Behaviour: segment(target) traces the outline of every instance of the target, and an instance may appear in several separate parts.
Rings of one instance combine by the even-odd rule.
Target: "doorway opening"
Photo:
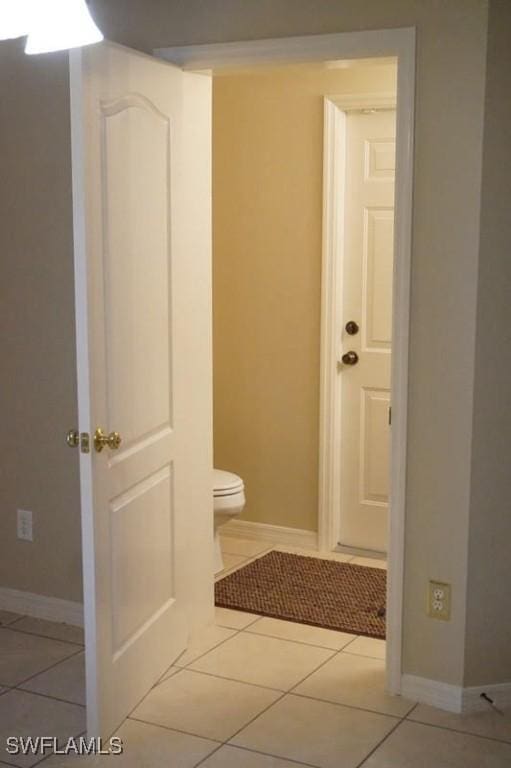
[[[401,685],[401,639],[404,557],[404,526],[406,459],[406,437],[411,229],[414,90],[414,30],[391,30],[311,37],[162,49],[156,53],[188,70],[221,76],[239,69],[345,61],[363,63],[363,59],[394,60],[397,64],[397,85],[395,93],[396,155],[395,199],[392,295],[392,360],[391,364],[392,394],[392,434],[390,448],[390,492],[388,528],[389,570],[387,584],[387,691],[399,694]],[[337,527],[325,503],[325,464],[323,460],[320,478],[320,503],[317,541],[321,550],[331,550],[339,541]],[[249,337],[240,333],[239,344],[249,344]],[[296,531],[295,543],[303,542],[302,531]],[[394,106],[380,103],[366,108],[389,108]],[[286,296],[281,296],[282,311],[286,312]],[[265,374],[271,377],[273,369],[268,365]],[[244,439],[251,440],[250,430],[246,430]],[[277,534],[266,526],[265,534]],[[248,531],[241,521],[239,530]],[[232,408],[237,409],[237,402],[232,402]]]

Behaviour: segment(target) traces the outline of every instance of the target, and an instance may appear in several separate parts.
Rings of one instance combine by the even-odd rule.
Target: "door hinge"
[[[393,407],[389,406],[388,411],[388,423],[390,427],[392,423],[392,408]]]

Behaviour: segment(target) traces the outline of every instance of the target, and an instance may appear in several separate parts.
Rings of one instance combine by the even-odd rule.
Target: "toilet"
[[[213,478],[214,518],[214,570],[215,574],[221,571],[224,567],[220,543],[219,530],[221,526],[240,514],[244,507],[245,503],[244,483],[240,477],[230,472],[218,469],[213,469]]]

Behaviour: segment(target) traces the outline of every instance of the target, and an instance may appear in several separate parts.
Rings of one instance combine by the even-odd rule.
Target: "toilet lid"
[[[234,494],[240,492],[244,487],[243,480],[235,474],[222,470],[214,469],[213,474],[213,492],[214,496],[222,496]]]

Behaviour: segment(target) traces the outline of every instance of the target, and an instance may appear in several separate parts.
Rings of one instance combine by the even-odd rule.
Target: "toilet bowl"
[[[241,513],[245,504],[244,484],[242,479],[238,476],[232,473],[214,468],[213,476],[214,520],[214,570],[215,574],[221,571],[224,567],[220,543],[219,530],[221,526]]]

